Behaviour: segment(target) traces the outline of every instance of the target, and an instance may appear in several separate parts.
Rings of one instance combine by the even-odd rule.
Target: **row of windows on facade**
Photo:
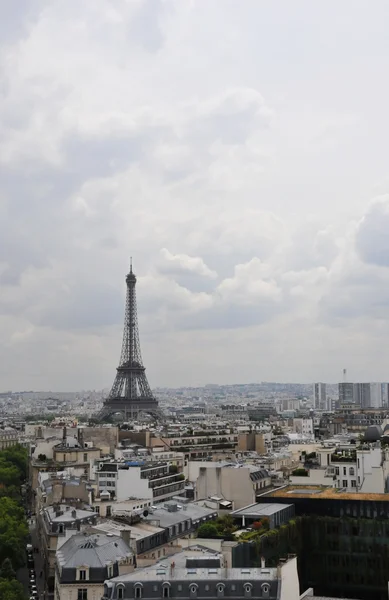
[[[348,487],[348,480],[343,480],[341,483],[341,480],[338,480],[337,485],[337,487],[341,487],[346,488]],[[352,488],[356,488],[356,480],[351,480],[351,486]]]
[[[83,462],[88,462],[88,455],[89,454],[85,453],[83,455]],[[67,460],[67,455],[65,454],[63,454],[63,457],[62,462],[66,462]],[[56,457],[56,460],[60,461],[60,457],[58,454]]]
[[[77,580],[80,581],[88,581],[89,579],[89,570],[87,569],[78,569],[77,574]],[[107,568],[107,577],[112,579],[113,575],[113,565],[108,565]],[[132,564],[132,560],[130,557],[129,562],[129,564]]]
[[[353,467],[349,467],[349,475],[351,476],[355,476],[355,468]],[[336,475],[339,475],[340,473],[340,468],[336,466],[335,471]],[[343,475],[346,476],[347,476],[347,467],[343,467]]]
[[[170,598],[170,588],[171,584],[165,581],[160,589],[163,598]],[[142,598],[143,587],[141,583],[134,584],[134,597],[138,600]],[[117,584],[116,588],[118,600],[124,600],[125,596],[125,588],[124,584]],[[198,593],[198,584],[192,582],[188,587],[191,598],[196,598]],[[252,597],[252,584],[248,582],[243,584],[243,592],[245,597]],[[223,583],[218,583],[216,586],[216,593],[217,597],[223,597],[226,585]],[[270,585],[264,582],[261,586],[262,593],[264,598],[267,597],[270,591]],[[205,584],[204,589],[207,592],[211,590],[211,584]],[[177,584],[177,591],[182,592],[183,588],[182,584]],[[159,588],[159,585],[153,585],[153,592],[158,592]],[[231,584],[230,587],[231,591],[236,591],[236,584]]]

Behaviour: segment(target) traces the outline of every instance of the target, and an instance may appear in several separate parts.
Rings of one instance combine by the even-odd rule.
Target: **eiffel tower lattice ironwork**
[[[136,277],[132,269],[132,259],[129,273],[126,277],[127,289],[123,338],[120,361],[112,388],[98,416],[101,420],[115,413],[122,413],[125,419],[136,418],[142,412],[154,414],[158,414],[158,402],[153,395],[147,379],[142,359],[139,337],[136,298]]]

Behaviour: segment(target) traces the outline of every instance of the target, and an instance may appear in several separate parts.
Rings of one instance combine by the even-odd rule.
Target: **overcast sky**
[[[0,390],[41,389],[61,390],[94,389],[111,386],[120,354],[126,275],[131,254],[138,279],[138,303],[142,353],[152,387],[262,381],[338,381],[345,366],[352,380],[389,380],[388,346],[389,342],[389,5],[387,0],[304,0],[292,1],[216,0],[5,0],[1,1],[0,48]]]

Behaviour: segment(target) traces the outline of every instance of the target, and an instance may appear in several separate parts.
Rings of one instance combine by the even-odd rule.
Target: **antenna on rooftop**
[[[345,367],[343,370],[343,382],[346,383],[347,381],[347,370]]]

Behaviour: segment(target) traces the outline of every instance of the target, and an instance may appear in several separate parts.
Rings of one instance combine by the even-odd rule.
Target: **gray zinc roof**
[[[189,519],[193,521],[206,520],[213,515],[217,516],[217,512],[213,509],[206,508],[193,503],[183,505],[183,508],[173,512],[170,512],[163,506],[153,509],[145,519],[149,521],[154,521],[158,520],[161,528],[166,528]]]
[[[235,516],[254,516],[269,516],[287,508],[293,505],[288,504],[274,503],[258,503],[232,512],[231,514]]]
[[[103,567],[112,562],[112,563],[133,553],[121,537],[96,534],[89,535],[79,534],[72,537],[60,547],[56,555],[59,565],[64,568],[75,568],[81,566],[88,566],[92,568],[96,568]]]

